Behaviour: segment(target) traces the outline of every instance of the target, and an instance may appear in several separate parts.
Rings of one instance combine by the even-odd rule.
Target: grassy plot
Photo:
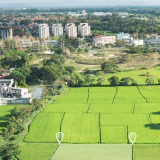
[[[75,104],[82,104],[86,103],[88,96],[88,88],[86,87],[87,88],[81,87],[83,88],[70,88],[70,91],[66,93],[62,96],[60,96],[60,97],[56,99],[55,103],[58,104],[72,104],[70,103]]]
[[[127,127],[125,126],[101,126],[101,142],[104,143],[127,143]]]
[[[149,144],[151,145],[144,144],[140,144],[138,145],[134,145],[133,154],[134,159],[132,160],[159,160],[160,158],[160,144]]]
[[[141,86],[137,88],[141,89],[140,90],[140,91],[147,100],[148,103],[154,103],[158,102],[159,104],[160,100],[159,96],[160,94],[160,86]]]
[[[70,143],[99,143],[100,139],[99,134],[99,119],[98,114],[84,113],[66,113],[64,117],[64,118],[62,126],[62,132],[63,132],[65,136],[63,142]]]
[[[138,89],[134,86],[127,87],[129,86],[125,87],[118,87],[118,91],[115,97],[114,102],[115,103],[121,104],[122,103],[131,103],[142,102],[146,102],[146,101],[143,97],[139,92]]]
[[[30,142],[57,142],[56,137],[57,136],[55,136],[57,132],[60,132],[60,127],[63,116],[63,113],[40,113],[31,124],[29,133],[28,134],[25,138],[25,141]]]
[[[91,104],[89,111],[90,112],[92,112],[99,113],[97,112],[102,113],[113,113],[111,114],[118,113],[132,113],[133,108],[133,104]]]
[[[142,125],[147,124],[149,123],[149,119],[148,115],[142,114],[101,114],[101,118],[100,119],[101,125]]]
[[[89,104],[71,104],[73,103],[69,104],[58,104],[52,103],[54,104],[50,104],[45,108],[46,109],[42,111],[45,112],[50,112],[48,113],[55,112],[86,112],[89,106]]]
[[[10,113],[10,111],[16,106],[11,106],[13,105],[9,106],[0,106],[0,132],[1,134],[1,129],[7,125],[6,120],[5,122],[5,118],[7,118],[7,117]]]
[[[107,79],[113,76],[118,76],[119,78],[120,79],[126,77],[130,77],[134,79],[139,84],[146,84],[145,82],[147,77],[145,76],[140,76],[141,74],[145,74],[147,72],[151,72],[149,73],[153,76],[152,78],[154,79],[154,83],[158,83],[158,79],[160,76],[160,68],[159,66],[157,67],[145,70],[137,70],[131,71],[119,72],[112,74],[107,75]]]
[[[57,148],[57,144],[49,143],[22,143],[21,145],[20,143],[20,148],[21,152],[18,158],[21,160],[49,160],[56,149]]]
[[[158,129],[151,129],[150,126],[152,125],[148,124],[150,125],[146,124],[148,125],[138,126],[129,126],[128,129],[128,133],[133,132],[135,132],[137,134],[137,138],[135,143],[160,143],[160,135],[159,137],[160,133],[160,130]]]
[[[149,114],[152,113],[157,113],[155,112],[160,111],[160,103],[136,103],[135,106],[134,113],[137,113],[135,114],[140,113],[142,114],[143,113]]]
[[[132,160],[132,146],[130,145],[116,144],[61,144],[57,151],[56,152],[53,156],[51,160]]]

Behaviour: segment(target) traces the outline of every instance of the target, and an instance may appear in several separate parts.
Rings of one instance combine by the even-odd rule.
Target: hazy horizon
[[[13,8],[18,7],[22,8],[33,7],[69,7],[69,6],[72,7],[72,6],[75,7],[87,6],[94,7],[111,6],[124,5],[129,6],[127,5],[140,6],[153,6],[160,5],[160,1],[158,0],[151,0],[153,1],[147,0],[129,0],[131,1],[125,0],[120,0],[122,1],[114,0],[94,0],[82,0],[77,2],[73,0],[46,0],[48,1],[42,0],[23,0],[23,3],[22,0],[14,0],[14,3],[13,0],[6,0],[2,2],[0,2],[0,8]]]

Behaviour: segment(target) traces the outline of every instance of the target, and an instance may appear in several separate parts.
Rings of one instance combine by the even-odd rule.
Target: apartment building
[[[91,33],[91,29],[88,23],[80,23],[78,26],[78,32],[81,37],[85,37],[90,35]]]
[[[51,32],[53,36],[58,36],[63,35],[63,28],[62,24],[53,24],[52,27],[51,31],[52,30]]]
[[[46,24],[39,24],[39,37],[45,39],[49,38],[49,26]]]
[[[69,23],[67,24],[66,24],[65,28],[65,32],[67,36],[67,37],[72,38],[77,38],[77,25],[76,27],[74,23]]]
[[[13,32],[11,27],[5,26],[0,26],[0,39],[5,39],[10,38],[10,40],[13,36]]]

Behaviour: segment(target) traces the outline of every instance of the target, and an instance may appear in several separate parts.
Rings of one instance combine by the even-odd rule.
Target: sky
[[[75,0],[0,0],[0,7],[7,6],[23,6],[25,7],[33,5],[33,6],[38,5],[47,5],[51,7],[50,4],[51,4],[55,6],[100,6],[117,5],[160,5],[160,0],[77,0],[79,1]]]

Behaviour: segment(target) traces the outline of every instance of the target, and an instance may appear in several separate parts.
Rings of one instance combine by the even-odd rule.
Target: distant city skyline
[[[12,8],[13,7],[29,7],[34,6],[32,7],[45,6],[51,7],[58,6],[103,6],[120,5],[160,5],[160,1],[158,0],[151,0],[153,1],[147,0],[129,0],[131,1],[125,0],[120,0],[122,1],[116,0],[97,0],[83,0],[76,2],[78,1],[72,0],[38,0],[14,0],[14,3],[13,0],[6,0],[2,2],[0,2],[0,4],[1,8],[6,7],[4,6]]]

